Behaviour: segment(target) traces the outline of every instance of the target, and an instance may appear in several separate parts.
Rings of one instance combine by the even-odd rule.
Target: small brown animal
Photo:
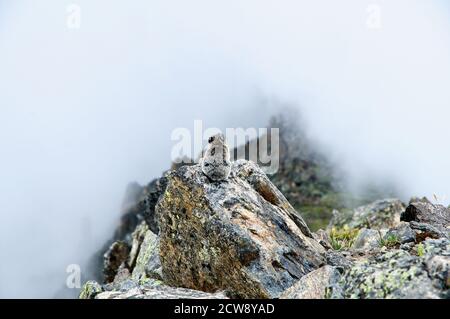
[[[221,134],[217,134],[208,138],[208,145],[204,156],[201,161],[201,166],[202,172],[212,180],[215,181],[222,181],[227,179],[231,171],[230,152],[228,146],[226,145],[224,136]]]

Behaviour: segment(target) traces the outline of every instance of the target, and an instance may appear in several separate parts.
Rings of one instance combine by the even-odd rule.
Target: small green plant
[[[424,256],[425,252],[425,248],[423,244],[421,243],[420,242],[417,246],[417,255],[420,257]]]
[[[351,228],[347,226],[349,225],[344,225],[344,227],[340,228],[333,227],[330,231],[330,241],[331,245],[334,250],[340,250],[350,248],[355,240],[359,231],[359,229]]]
[[[388,236],[385,238],[382,237],[380,232],[380,238],[379,243],[381,247],[385,246],[385,247],[389,248],[397,246],[400,244],[399,238],[396,235],[392,234]]]

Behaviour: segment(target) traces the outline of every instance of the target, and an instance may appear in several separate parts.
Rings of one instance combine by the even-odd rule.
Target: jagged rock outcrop
[[[312,236],[307,225],[256,164],[242,159],[233,163],[232,172],[228,180],[223,182],[212,182],[202,173],[199,165],[184,166],[168,174],[166,190],[156,206],[156,210],[160,231],[160,255],[164,280],[170,285],[212,292],[225,289],[231,297],[256,298],[266,298],[277,297],[304,275],[325,264],[324,249]]]
[[[138,282],[149,278],[162,279],[161,265],[159,258],[159,237],[151,231],[146,223],[143,220],[136,228],[131,235],[131,244],[121,241],[117,241],[113,243],[105,254],[104,259],[104,264],[105,282],[106,284],[120,281],[129,277]]]
[[[165,178],[163,176],[153,180],[144,187],[134,182],[129,184],[126,189],[122,203],[120,219],[112,237],[104,245],[99,251],[92,256],[89,262],[91,269],[98,269],[89,277],[104,283],[112,281],[118,270],[118,267],[124,260],[115,261],[116,252],[110,249],[114,246],[118,246],[113,249],[129,247],[127,248],[131,249],[133,238],[133,234],[137,227],[144,222],[157,234],[158,228],[154,212],[156,202],[164,191],[165,185]],[[111,257],[111,261],[107,260]]]
[[[112,252],[121,251],[120,259],[115,259],[114,262],[105,263],[104,268],[110,270],[110,276],[105,284],[101,285],[95,281],[88,281],[81,290],[79,297],[81,299],[165,299],[192,298],[194,299],[227,298],[223,292],[219,292],[212,294],[199,291],[169,286],[164,283],[161,269],[159,243],[159,237],[151,231],[145,222],[141,222],[136,228],[132,234],[131,247],[125,246],[125,243],[120,241],[113,243],[105,256],[105,260],[111,260]],[[119,249],[116,247],[123,247]]]
[[[158,298],[369,298],[450,298],[450,270],[449,209],[441,205],[435,205],[424,199],[412,200],[407,208],[399,199],[379,200],[344,213],[335,212],[328,228],[312,233],[304,220],[257,165],[248,161],[240,160],[233,163],[229,180],[214,183],[202,173],[199,165],[179,166],[144,187],[134,184],[129,187],[124,204],[125,216],[104,256],[103,271],[106,279],[103,284],[92,281],[87,282],[80,293],[80,298],[116,299],[129,298],[145,299]]]
[[[450,298],[450,242],[448,238],[447,209],[426,201],[410,203],[422,209],[414,214],[407,209],[401,213],[401,222],[396,200],[381,200],[366,207],[390,207],[395,209],[359,209],[364,212],[377,212],[371,219],[372,228],[342,228],[340,232],[320,230],[312,234],[302,219],[254,163],[240,161],[233,164],[233,173],[229,181],[217,183],[211,182],[199,172],[197,166],[182,167],[168,174],[166,192],[159,198],[155,219],[160,227],[160,235],[154,234],[143,220],[131,234],[129,244],[119,241],[113,243],[105,256],[104,270],[109,270],[110,282],[103,285],[90,281],[83,288],[79,298],[119,299],[126,298],[206,298],[243,297],[314,298]],[[336,236],[342,236],[350,245],[335,246]],[[353,215],[344,225],[353,220]]]

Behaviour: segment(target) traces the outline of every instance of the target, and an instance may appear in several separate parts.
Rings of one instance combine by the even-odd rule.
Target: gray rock
[[[136,282],[130,279],[126,279],[126,280],[121,281],[114,285],[116,286],[113,288],[121,292],[127,292],[133,289],[139,288],[139,284]]]
[[[132,280],[129,274],[129,272],[127,276],[121,276],[119,272],[114,281],[110,283],[107,283],[102,286],[103,290],[106,291],[110,292],[115,291],[124,292],[137,287],[140,286],[138,282]]]
[[[231,175],[226,182],[212,182],[202,173],[199,165],[184,166],[167,175],[168,184],[165,192],[157,204],[156,211],[160,227],[160,255],[164,279],[169,285],[211,292],[226,290],[234,297],[253,298],[263,298],[278,297],[281,293],[304,275],[325,264],[324,248],[316,241],[302,219],[256,164],[242,159],[233,163]]]
[[[131,243],[131,247],[129,255],[127,262],[128,265],[131,270],[136,266],[138,256],[141,249],[141,245],[143,242],[147,232],[149,229],[147,224],[143,220],[136,228],[133,232],[131,236],[132,238]]]
[[[154,234],[150,229],[145,232],[145,236],[140,246],[139,251],[134,268],[133,267],[132,276],[133,280],[139,281],[144,280],[148,278],[152,278],[162,280],[162,271],[159,254],[159,240],[158,236]]]
[[[117,241],[113,243],[105,255],[104,260],[105,283],[111,283],[115,285],[123,281],[131,278],[137,282],[149,278],[162,279],[162,274],[161,265],[159,259],[159,238],[149,228],[146,222],[142,221],[135,229],[131,236],[131,247],[126,243],[121,241]]]
[[[450,289],[450,256],[443,256],[437,255],[429,258],[426,262],[426,266],[429,274],[431,278],[435,280],[434,284],[442,289]]]
[[[410,299],[433,298],[448,298],[448,264],[450,253],[450,241],[446,239],[434,240],[427,239],[423,244],[426,253],[422,256],[418,256],[404,250],[394,249],[372,256],[357,263],[351,268],[345,272],[336,287],[331,289],[327,297],[334,298],[381,298]]]
[[[117,291],[105,291],[105,292],[98,294],[95,299],[128,299],[126,298],[121,298],[119,297],[124,295],[124,293]]]
[[[414,247],[415,243],[413,242],[409,242],[407,243],[401,244],[399,248],[403,250],[409,251]]]
[[[409,222],[411,228],[417,231],[416,235],[416,239],[423,240],[429,237],[437,239],[438,238],[449,238],[450,236],[449,232],[444,230],[442,232],[442,228],[438,228],[430,224],[425,223],[421,223],[414,221]]]
[[[130,272],[125,263],[123,263],[119,268],[112,284],[117,284],[129,279],[130,277]]]
[[[142,290],[138,288],[135,288],[125,292],[120,292],[116,291],[106,292],[101,293],[96,296],[96,299],[227,299],[226,295],[222,293],[208,293],[182,288],[174,288],[165,286],[165,287]]]
[[[79,295],[79,299],[95,299],[96,296],[103,291],[103,289],[100,284],[94,281],[89,281],[85,283],[85,284],[82,288]]]
[[[402,222],[396,227],[388,230],[386,234],[383,239],[386,241],[390,240],[391,238],[395,238],[399,244],[402,244],[410,242],[414,242],[416,238],[416,234],[414,230],[412,229],[408,223]]]
[[[175,288],[162,285],[158,287],[150,289],[143,289],[144,296],[145,294],[144,299],[228,299],[224,292],[208,293],[189,289],[181,288]]]
[[[422,244],[424,245],[425,254],[429,257],[436,255],[439,255],[450,256],[450,240],[445,238],[442,238],[438,239],[429,239],[425,240]]]
[[[137,282],[131,279],[127,279],[119,282],[110,283],[102,286],[94,281],[88,281],[83,287],[79,296],[80,299],[226,299],[227,297],[223,292],[209,293],[188,289],[166,286],[160,280],[150,279],[141,280]]]
[[[443,233],[448,233],[450,224],[450,209],[446,208],[445,206],[421,201],[423,202],[417,202],[411,203],[401,215],[401,221],[411,222],[412,221],[424,224],[429,224]]]
[[[326,266],[320,268],[311,272],[304,276],[296,283],[291,287],[281,294],[280,299],[321,299],[325,298],[326,290],[331,286],[336,285],[340,277],[340,273],[336,267],[326,265]]]
[[[283,195],[269,179],[259,167],[258,165],[250,161],[243,160],[234,161],[232,168],[232,173],[237,177],[245,181],[267,202],[282,209],[285,214],[294,222],[304,235],[313,238],[312,233],[301,215],[297,212]]]
[[[348,258],[341,252],[330,250],[326,252],[326,260],[328,265],[333,266],[340,270],[342,272],[349,269],[353,266],[353,262]]]
[[[139,202],[138,206],[141,211],[145,221],[149,227],[155,234],[158,234],[159,228],[157,218],[155,213],[155,209],[157,202],[161,196],[164,192],[167,185],[167,180],[165,176],[164,176],[149,183],[145,190],[145,194],[144,199]]]
[[[320,229],[314,233],[313,234],[314,239],[315,239],[327,250],[332,248],[331,243],[330,244],[331,240],[329,234],[324,230]]]
[[[343,213],[336,211],[333,212],[333,216],[328,227],[328,228],[337,227],[343,227],[345,224],[352,228],[370,228],[374,229],[389,228],[397,226],[400,221],[400,215],[405,209],[404,203],[397,199],[385,199],[376,201],[368,205],[360,206],[351,212]]]
[[[367,250],[380,247],[380,241],[382,237],[382,235],[379,230],[369,229],[365,228],[361,228],[352,246],[353,249],[363,249]]]

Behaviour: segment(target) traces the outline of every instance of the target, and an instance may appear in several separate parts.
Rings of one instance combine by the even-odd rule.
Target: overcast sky
[[[327,151],[347,170],[353,184],[370,179],[395,179],[404,196],[437,194],[445,203],[450,201],[450,150],[448,141],[450,134],[450,10],[446,0],[403,0],[287,1],[133,0],[129,1],[93,0],[66,1],[56,0],[0,0],[0,261],[0,297],[52,297],[65,283],[67,265],[75,263],[84,267],[88,258],[111,234],[117,220],[124,189],[129,181],[146,183],[170,166],[171,132],[178,127],[193,128],[193,119],[202,119],[206,127],[263,127],[278,107],[276,103],[261,104],[266,99],[298,105],[305,119],[311,136],[327,147]],[[73,2],[81,9],[81,28],[70,28],[68,7]]]

